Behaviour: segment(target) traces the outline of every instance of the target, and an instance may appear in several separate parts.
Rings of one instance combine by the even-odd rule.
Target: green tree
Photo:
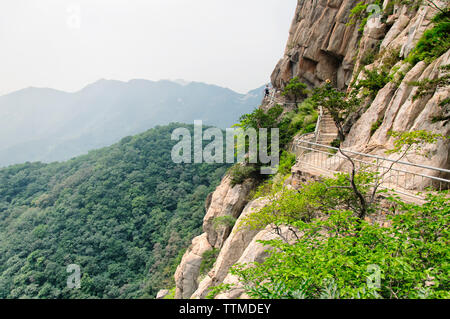
[[[341,92],[334,88],[329,80],[321,86],[313,90],[312,101],[322,108],[330,114],[338,130],[339,139],[343,142],[345,138],[344,125],[345,119],[359,107],[360,100],[352,93],[349,97],[345,92]]]
[[[260,263],[235,265],[231,273],[240,277],[249,295],[256,298],[276,299],[281,298],[301,299],[312,298],[387,298],[392,299],[449,298],[449,251],[447,245],[449,239],[450,199],[444,194],[439,195],[430,195],[425,205],[407,204],[397,201],[399,213],[390,217],[391,227],[385,227],[358,220],[351,211],[339,210],[331,210],[327,212],[328,218],[318,218],[310,222],[298,220],[291,224],[300,235],[294,245],[280,240],[264,241],[260,243],[274,247],[267,259]],[[374,270],[378,272],[379,281],[373,280]]]
[[[293,77],[285,87],[282,93],[282,95],[287,97],[293,100],[296,105],[300,100],[305,98],[307,97],[309,92],[307,88],[307,85],[301,82],[300,82],[298,77]]]

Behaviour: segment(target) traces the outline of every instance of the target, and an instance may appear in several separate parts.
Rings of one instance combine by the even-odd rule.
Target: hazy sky
[[[88,84],[102,78],[126,81],[136,78],[153,80],[168,79],[182,79],[205,82],[227,87],[242,93],[268,82],[270,74],[283,53],[291,21],[294,15],[296,0],[91,0],[68,1],[63,0],[0,0],[0,95],[29,86],[53,88],[68,91],[76,91]]]

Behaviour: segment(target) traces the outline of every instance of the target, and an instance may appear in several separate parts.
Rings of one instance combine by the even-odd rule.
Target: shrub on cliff
[[[302,234],[293,246],[281,240],[263,241],[261,243],[275,248],[264,262],[247,265],[236,265],[231,273],[240,277],[249,295],[256,298],[393,298],[450,298],[450,282],[448,277],[450,252],[447,246],[449,240],[450,206],[450,199],[443,194],[429,196],[427,201],[423,206],[397,202],[401,214],[390,217],[391,227],[383,227],[357,219],[350,210],[330,210],[326,219],[316,219],[309,224],[299,219],[291,224]]]
[[[387,83],[393,80],[393,76],[387,68],[382,68],[370,70],[364,68],[363,70],[364,74],[364,78],[359,81],[354,87],[355,89],[360,90],[362,89],[365,96],[370,96],[372,99],[375,98],[378,93],[378,91],[382,89]]]
[[[287,96],[288,97],[294,101],[294,103],[298,103],[299,100],[308,96],[308,92],[306,84],[303,83],[299,81],[298,77],[293,77],[289,82],[284,89],[282,93],[283,96]]]
[[[230,168],[228,172],[231,178],[231,186],[233,187],[236,185],[241,184],[247,179],[255,179],[259,178],[260,174],[259,173],[260,168],[256,165],[252,164],[245,165],[238,163],[237,163]]]
[[[426,63],[430,63],[450,49],[450,10],[446,9],[435,16],[433,19],[434,26],[425,32],[418,42],[415,48],[411,52],[407,60],[414,65],[420,61],[425,61]]]

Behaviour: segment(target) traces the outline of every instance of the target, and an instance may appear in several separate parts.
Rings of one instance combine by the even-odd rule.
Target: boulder
[[[230,235],[225,242],[213,267],[199,285],[199,286],[191,298],[204,298],[207,294],[210,287],[214,286],[223,281],[232,265],[240,258],[247,247],[259,230],[251,229],[244,227],[240,227],[242,220],[251,214],[256,212],[266,205],[270,201],[264,197],[253,201],[247,204],[240,217],[237,221]]]
[[[209,208],[204,218],[203,225],[203,229],[207,236],[208,241],[212,247],[220,249],[231,231],[231,227],[223,227],[217,228],[214,222],[217,217],[229,216],[237,219],[248,202],[248,197],[250,192],[253,188],[254,182],[248,180],[241,184],[233,186],[231,184],[231,178],[227,175],[211,196]]]
[[[208,242],[206,232],[201,235],[194,238],[191,245],[183,256],[181,261],[177,268],[174,276],[176,285],[175,299],[187,299],[191,297],[192,293],[196,290],[198,285],[197,280],[199,273],[203,253],[213,248]]]
[[[263,230],[258,233],[253,239],[242,254],[242,255],[237,262],[239,264],[248,264],[256,262],[262,263],[267,257],[271,249],[274,249],[270,246],[261,244],[257,241],[265,241],[277,239],[286,240],[291,243],[295,243],[296,237],[287,227],[280,227],[278,234],[273,225],[269,225]],[[223,281],[223,284],[229,284],[233,287],[230,290],[220,294],[215,297],[217,299],[247,299],[249,295],[246,295],[242,284],[237,276],[230,274],[228,274]]]
[[[169,290],[165,289],[160,290],[157,294],[156,299],[163,299],[169,294]]]

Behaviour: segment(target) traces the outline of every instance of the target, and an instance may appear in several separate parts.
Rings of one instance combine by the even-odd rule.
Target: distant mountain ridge
[[[74,94],[47,88],[26,88],[0,97],[0,166],[33,161],[49,162],[66,160],[91,150],[113,144],[125,136],[137,134],[155,126],[167,124],[172,122],[191,123],[195,120],[201,120],[206,124],[224,128],[229,127],[237,121],[241,115],[250,111],[259,105],[263,92],[262,86],[244,95],[218,86],[197,82],[160,80],[154,81],[137,79],[126,82],[103,79],[88,85]]]

